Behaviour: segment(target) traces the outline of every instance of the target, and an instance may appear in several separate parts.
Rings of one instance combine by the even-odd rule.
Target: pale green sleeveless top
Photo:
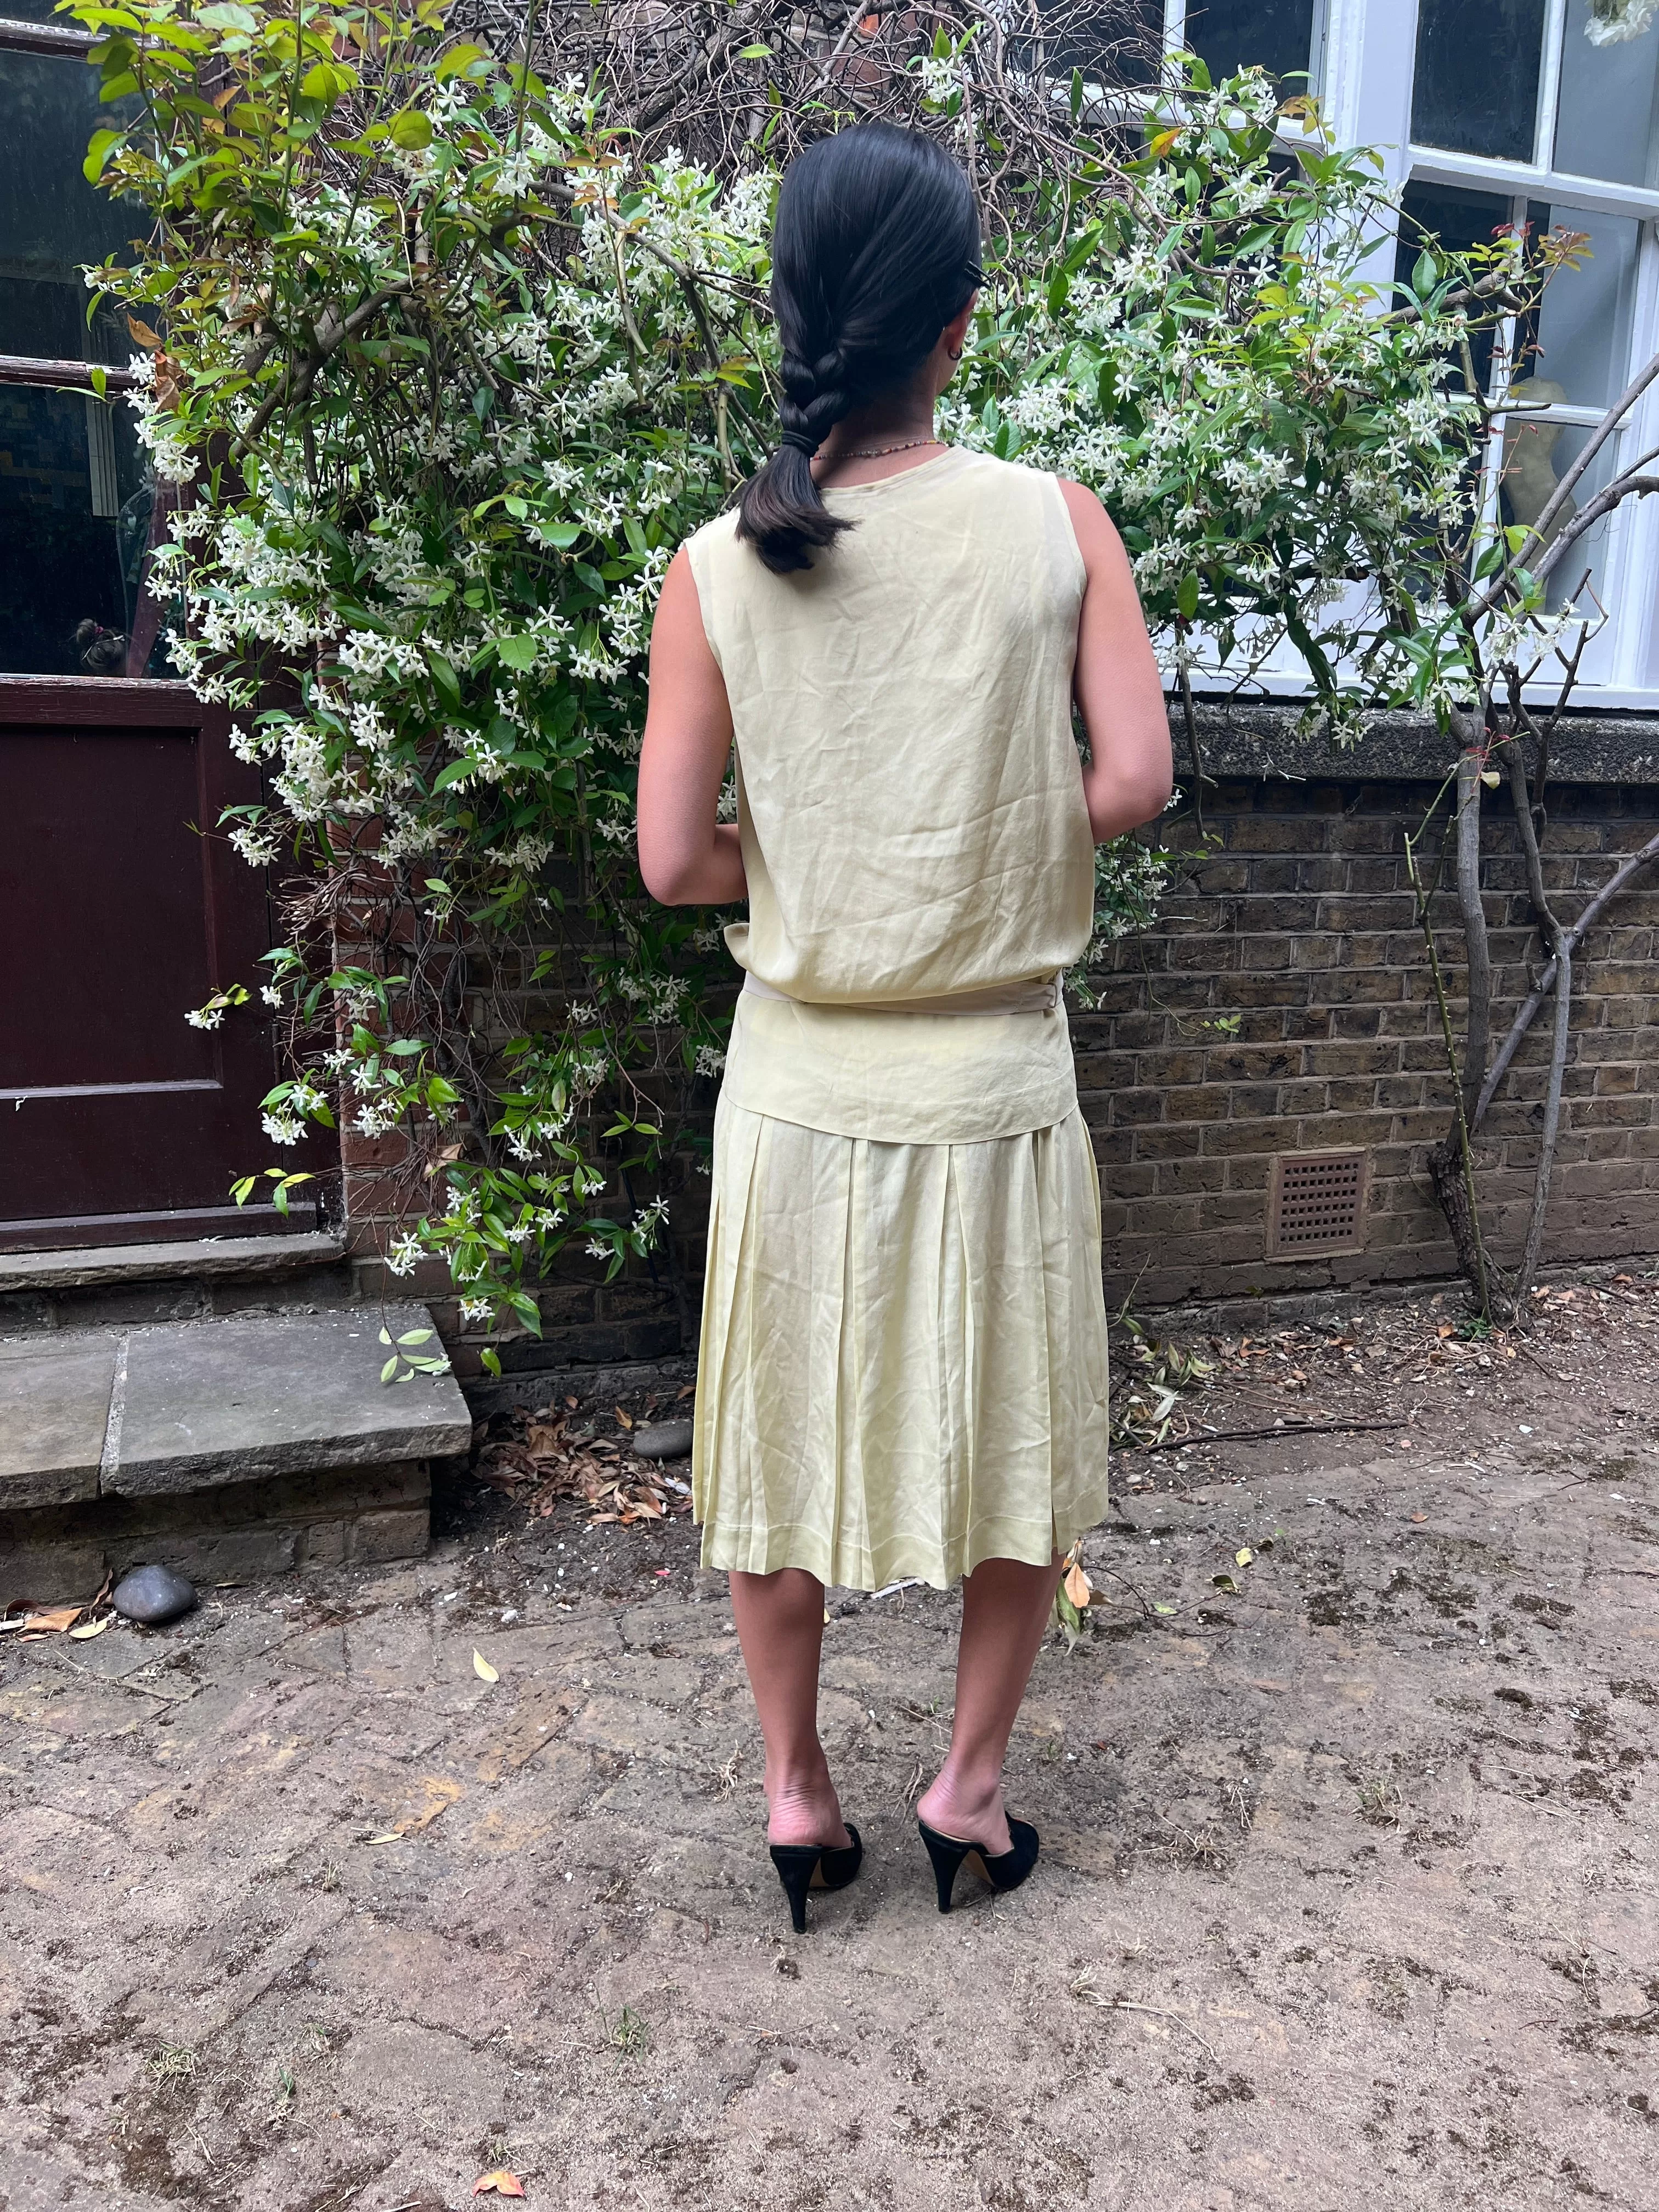
[[[725,1090],[748,1109],[848,1135],[902,1141],[966,1141],[1049,1126],[1076,1103],[1065,1014],[903,1014],[903,1006],[1051,976],[1079,959],[1091,933],[1094,851],[1071,720],[1072,683],[1085,569],[1054,477],[955,448],[898,476],[825,494],[830,511],[857,522],[803,573],[774,576],[725,514],[688,541],[706,635],[724,677],[735,728],[740,832],[750,917],[726,932],[735,960],[781,997],[740,1000]]]

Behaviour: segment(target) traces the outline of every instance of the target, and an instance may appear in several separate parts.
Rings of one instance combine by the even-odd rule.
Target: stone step
[[[337,1308],[352,1301],[353,1271],[343,1237],[328,1231],[167,1240],[149,1243],[0,1253],[0,1336],[191,1321],[256,1310]]]
[[[433,1326],[423,1307],[406,1305],[50,1334],[0,1341],[0,1608],[23,1596],[42,1601],[91,1595],[104,1576],[155,1558],[203,1583],[422,1553],[428,1539],[431,1462],[469,1451],[472,1419],[450,1374],[382,1384],[382,1324],[394,1338]]]

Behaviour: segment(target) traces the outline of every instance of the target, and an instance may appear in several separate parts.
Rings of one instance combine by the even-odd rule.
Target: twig
[[[1176,2011],[1120,1997],[1105,1997],[1096,1990],[1085,1973],[1070,1985],[1073,1995],[1101,2008],[1139,2014],[1170,2021],[1181,2026],[1200,2045],[1214,2063],[1219,2063],[1214,2050],[1199,2033],[1187,2016]]]
[[[1133,1451],[1150,1452],[1187,1449],[1223,1442],[1281,1438],[1290,1436],[1394,1429],[1411,1425],[1403,1418],[1376,1420],[1337,1420],[1231,1431],[1212,1431],[1200,1436],[1162,1441],[1147,1444],[1120,1445],[1120,1454]]]

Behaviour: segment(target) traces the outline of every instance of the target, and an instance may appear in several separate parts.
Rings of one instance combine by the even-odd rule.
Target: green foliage
[[[230,810],[225,830],[251,862],[284,860],[288,925],[260,995],[280,1015],[289,1064],[264,1107],[268,1137],[289,1147],[313,1126],[410,1140],[404,1197],[425,1217],[392,1243],[400,1269],[427,1249],[448,1260],[470,1318],[538,1328],[533,1280],[573,1239],[615,1273],[656,1234],[662,1206],[632,1195],[683,1140],[697,1079],[719,1073],[730,969],[709,916],[656,908],[633,862],[632,818],[649,619],[666,561],[767,449],[773,340],[764,304],[772,174],[640,161],[595,93],[449,36],[441,0],[384,6],[76,0],[112,101],[134,100],[135,121],[94,137],[87,173],[154,217],[131,263],[101,273],[140,345],[139,424],[172,518],[158,563],[177,610],[171,651],[200,695],[235,708],[237,749],[266,770],[268,800]],[[1288,639],[1306,658],[1325,708],[1411,698],[1439,709],[1461,682],[1457,625],[1425,584],[1446,533],[1468,523],[1468,464],[1485,425],[1446,368],[1467,327],[1468,267],[1433,264],[1393,316],[1365,272],[1387,204],[1370,156],[1332,152],[1304,107],[1282,118],[1259,74],[1212,92],[1197,70],[1127,171],[1086,143],[1030,196],[1030,221],[992,270],[949,425],[963,439],[1091,483],[1119,520],[1165,661],[1185,665],[1204,648],[1245,678]],[[1102,855],[1096,949],[1150,919],[1170,861],[1129,839]],[[917,59],[925,106],[956,115],[962,52],[948,40]],[[239,984],[191,1018],[215,1026],[248,996]],[[1286,125],[1302,134],[1288,166],[1273,144]]]

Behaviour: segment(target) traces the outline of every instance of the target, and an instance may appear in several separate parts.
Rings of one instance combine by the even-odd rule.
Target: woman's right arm
[[[1092,756],[1082,775],[1094,841],[1099,844],[1158,817],[1169,800],[1174,779],[1167,706],[1127,554],[1115,528],[1095,495],[1074,483],[1060,481],[1088,578],[1081,611],[1073,687]]]
[[[665,573],[650,643],[649,702],[638,776],[637,848],[641,876],[651,895],[663,904],[730,905],[746,898],[746,884],[737,826],[716,819],[720,795],[732,749],[732,722],[724,681],[704,632],[696,587],[684,547],[679,549]]]

